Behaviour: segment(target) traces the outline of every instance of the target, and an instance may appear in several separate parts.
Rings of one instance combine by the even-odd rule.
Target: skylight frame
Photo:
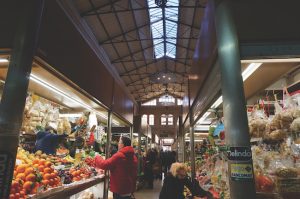
[[[152,38],[162,38],[162,40],[159,39],[159,41],[153,40],[154,55],[156,59],[166,56],[172,58],[176,58],[176,48],[177,40],[178,24],[179,2],[179,0],[168,0],[166,7],[161,8],[156,5],[154,0],[147,0],[149,9],[150,25],[152,36]],[[165,18],[163,18],[163,8],[165,12]],[[165,28],[165,35],[164,32],[164,26]]]

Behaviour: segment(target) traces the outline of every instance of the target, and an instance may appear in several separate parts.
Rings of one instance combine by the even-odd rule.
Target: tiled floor
[[[155,180],[154,185],[154,189],[142,189],[134,193],[136,199],[157,199],[159,198],[159,194],[162,186],[162,181],[160,180]]]
[[[157,199],[159,198],[159,194],[161,190],[162,185],[162,181],[160,180],[155,180],[154,183],[154,188],[152,189],[148,189],[144,188],[134,193],[135,198],[138,199]],[[108,199],[113,199],[113,197],[111,192],[109,192],[109,194]]]

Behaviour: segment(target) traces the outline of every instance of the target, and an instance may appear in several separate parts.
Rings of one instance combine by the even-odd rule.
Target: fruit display
[[[60,177],[58,176],[57,171],[55,171],[51,162],[44,159],[34,159],[31,164],[16,164],[14,171],[13,179],[11,188],[10,193],[10,198],[26,198],[27,195],[32,194],[36,194],[40,190],[44,190],[50,187],[56,187],[61,185]]]
[[[35,153],[30,153],[21,148],[18,149],[16,164],[14,171],[13,179],[11,188],[10,193],[10,199],[25,199],[37,193],[46,191],[55,187],[64,186],[64,184],[69,184],[87,179],[93,176],[97,176],[99,173],[102,174],[102,169],[98,173],[92,163],[93,159],[90,157],[76,165],[74,163],[74,159],[68,155],[65,158],[52,155],[43,154],[40,150]]]

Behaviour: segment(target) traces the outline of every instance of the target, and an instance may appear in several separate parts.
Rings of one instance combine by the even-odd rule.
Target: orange
[[[54,173],[52,173],[50,174],[52,179],[54,179],[57,175]]]
[[[35,164],[39,164],[39,160],[38,159],[34,159],[32,163],[34,165]]]
[[[39,162],[39,165],[45,165],[46,160],[45,159],[41,159]]]
[[[51,167],[52,163],[49,161],[47,161],[43,164],[47,167]]]
[[[23,189],[28,190],[26,191],[30,191],[33,187],[33,182],[29,181],[25,182],[23,185]]]
[[[31,173],[32,174],[27,175],[25,179],[27,180],[25,181],[32,181],[32,182],[36,181],[36,175]]]
[[[49,180],[42,180],[42,184],[45,186],[49,185]]]
[[[51,174],[46,173],[45,175],[44,173],[43,179],[46,180],[50,180],[51,178]]]
[[[44,173],[51,173],[52,171],[52,169],[50,168],[45,168],[44,171]]]
[[[44,166],[43,165],[39,165],[38,168],[39,171],[42,172],[44,171]]]
[[[18,179],[25,180],[25,176],[26,177],[24,173],[19,173],[18,175],[17,173],[16,179]]]
[[[74,177],[78,176],[77,175],[76,171],[75,171],[70,174]]]
[[[32,173],[34,173],[34,169],[32,167],[28,167],[27,169],[26,167],[25,174],[26,176]]]
[[[27,165],[25,164],[20,164],[22,165],[18,165],[16,171],[18,173],[24,173],[27,167]]]
[[[49,185],[52,186],[54,185],[54,180],[52,179],[49,180]]]
[[[39,164],[34,164],[33,166],[34,168],[38,168],[39,166]]]

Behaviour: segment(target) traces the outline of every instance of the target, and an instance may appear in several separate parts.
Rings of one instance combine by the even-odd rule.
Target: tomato
[[[20,194],[18,193],[15,194],[15,199],[19,199],[20,198]]]
[[[12,188],[16,188],[20,186],[19,182],[15,180],[13,180],[11,186]]]
[[[14,194],[10,194],[9,197],[9,199],[15,199],[15,195]]]

